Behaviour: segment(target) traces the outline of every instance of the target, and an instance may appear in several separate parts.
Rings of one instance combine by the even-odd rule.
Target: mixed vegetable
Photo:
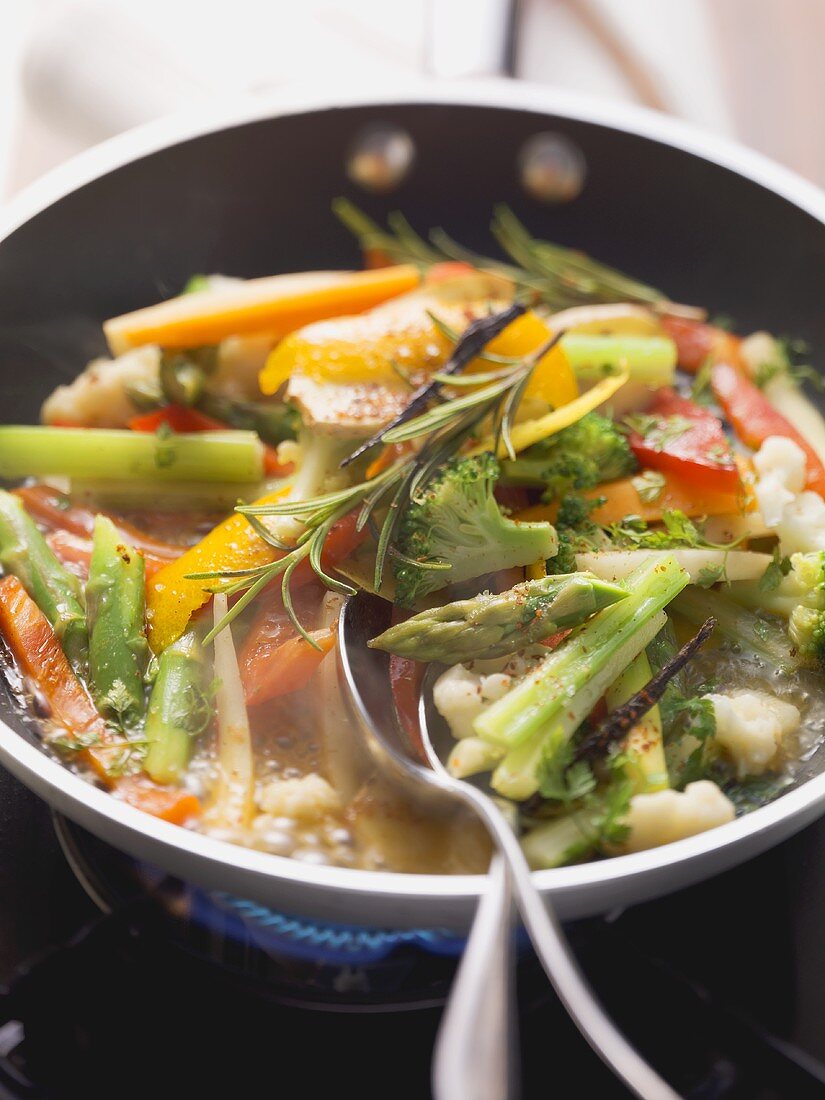
[[[177,298],[110,320],[103,327],[111,351],[45,400],[41,425],[0,426],[0,632],[8,687],[40,720],[45,747],[113,796],[169,821],[238,843],[312,862],[442,872],[481,869],[488,854],[476,825],[407,801],[364,759],[340,698],[332,654],[342,599],[362,589],[394,603],[393,625],[369,644],[388,653],[396,720],[418,745],[417,711],[426,664],[438,665],[433,700],[455,740],[447,766],[505,801],[533,867],[650,848],[712,828],[782,792],[824,726],[819,680],[825,660],[825,422],[801,389],[814,373],[798,364],[799,348],[763,333],[741,338],[652,288],[574,251],[533,238],[510,210],[497,208],[491,228],[506,261],[470,253],[438,229],[424,241],[399,214],[383,229],[342,199],[334,210],[361,241],[366,270],[314,272],[249,280],[197,276]]]

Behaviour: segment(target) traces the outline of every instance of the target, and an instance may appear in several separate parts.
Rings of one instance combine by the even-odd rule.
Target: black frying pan
[[[459,241],[487,253],[492,247],[486,229],[494,202],[507,201],[536,235],[579,247],[684,301],[733,316],[742,332],[758,326],[803,337],[819,352],[825,349],[825,315],[820,298],[825,281],[825,200],[813,187],[758,158],[655,116],[567,101],[557,110],[546,91],[501,85],[480,92],[421,93],[409,101],[365,103],[279,115],[260,101],[244,105],[233,123],[168,121],[116,140],[54,174],[9,211],[7,235],[0,235],[0,414],[4,421],[35,421],[42,398],[104,350],[100,321],[176,293],[194,272],[255,276],[281,271],[358,266],[357,244],[330,214],[331,197],[347,194],[378,219],[397,207],[421,230],[441,224]],[[226,845],[152,820],[89,787],[34,749],[37,740],[5,697],[0,702],[0,759],[54,804],[113,842],[185,876],[302,912],[375,924],[464,924],[477,898],[478,882],[470,877],[402,876],[313,867]],[[676,888],[756,852],[816,816],[825,798],[825,776],[819,776],[748,818],[661,850],[540,874],[563,916],[579,915]],[[522,186],[517,162],[525,141],[547,130],[561,133],[579,148],[587,168],[584,190],[571,202],[550,207],[529,196]],[[353,140],[376,121],[408,132],[416,151],[412,169],[394,192],[380,197],[352,185],[345,168]]]

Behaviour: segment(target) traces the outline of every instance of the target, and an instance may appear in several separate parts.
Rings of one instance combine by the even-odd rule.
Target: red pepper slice
[[[740,487],[740,475],[721,421],[708,410],[681,396],[671,389],[666,388],[657,392],[648,414],[658,418],[659,426],[644,436],[634,431],[629,438],[629,443],[640,465],[647,468],[675,474],[709,490],[736,493]],[[685,430],[668,433],[669,426],[678,429],[680,422]]]
[[[157,431],[160,426],[167,425],[173,432],[184,433],[206,431],[221,431],[232,430],[230,426],[191,407],[174,405],[169,405],[155,411],[132,418],[128,423],[129,428],[134,431],[150,433]],[[291,464],[285,466],[280,463],[275,449],[264,442],[264,471],[268,476],[279,477],[288,475],[293,469]]]
[[[676,344],[678,367],[693,374],[698,371],[712,354],[717,354],[725,348],[729,342],[738,342],[738,338],[734,337],[719,327],[706,323],[675,316],[665,316],[660,319],[664,330]]]
[[[714,394],[739,438],[748,446],[755,450],[770,436],[781,436],[792,440],[805,452],[807,467],[807,487],[825,497],[825,468],[816,452],[791,424],[767,399],[762,392],[749,378],[744,366],[732,360],[717,361],[711,368],[711,383]]]

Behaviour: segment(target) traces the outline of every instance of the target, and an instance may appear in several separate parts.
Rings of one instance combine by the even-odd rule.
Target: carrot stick
[[[600,485],[580,494],[589,499],[605,498],[605,503],[590,513],[594,522],[606,526],[623,520],[630,515],[637,516],[649,523],[660,522],[664,512],[678,510],[690,517],[737,514],[753,506],[749,501],[743,502],[741,494],[704,489],[699,491],[695,483],[671,473],[661,471],[664,482],[663,490],[654,501],[646,501],[641,498],[632,478],[625,478]],[[558,513],[558,503],[531,506],[517,513],[513,518],[522,522],[555,521]]]
[[[21,497],[29,514],[43,525],[52,530],[60,530],[81,537],[91,537],[97,512],[72,504],[69,498],[49,486],[43,484],[16,488],[12,492]],[[163,561],[172,561],[180,557],[185,548],[162,542],[139,530],[129,523],[110,516],[125,540],[137,549]]]
[[[15,576],[8,576],[0,580],[0,631],[7,643],[21,672],[48,704],[52,720],[66,731],[68,738],[79,743],[94,738],[94,743],[79,748],[78,758],[90,767],[119,797],[145,811],[169,821],[181,823],[199,812],[199,802],[193,795],[179,789],[158,787],[146,778],[133,776],[123,777],[111,775],[112,754],[119,754],[122,750],[83,686],[73,672],[49,623]]]
[[[87,576],[91,559],[92,543],[89,539],[61,530],[57,530],[49,533],[46,537],[46,541],[56,556],[65,566],[77,566],[82,576]],[[146,552],[141,552],[144,559],[146,578],[150,578],[168,563],[164,560]]]
[[[131,806],[160,819],[179,826],[200,815],[201,806],[197,797],[184,789],[172,786],[160,786],[141,774],[121,778],[115,783],[114,794]]]
[[[310,644],[304,637],[297,635],[282,643],[272,654],[269,660],[248,671],[244,684],[245,698],[248,706],[255,706],[274,698],[295,692],[306,686],[324,658],[335,645],[335,627],[330,627],[309,633],[315,645]]]
[[[239,654],[239,664],[247,702],[261,702],[275,696],[261,693],[267,691],[259,685],[268,682],[268,669],[281,659],[278,655],[288,641],[299,637],[283,605],[279,581],[266,591],[266,598],[251,625]],[[335,524],[326,541],[322,556],[322,566],[328,571],[349,556],[366,536],[366,531],[356,532],[357,510]],[[297,616],[300,621],[318,602],[317,587],[304,590],[316,577],[308,562],[302,562],[293,575],[291,586]]]
[[[184,348],[215,344],[232,335],[269,334],[276,340],[307,324],[332,317],[363,312],[389,299],[414,289],[420,282],[419,272],[414,265],[399,265],[372,271],[352,272],[313,272],[248,280],[237,285],[185,295],[104,322],[104,331],[113,354],[119,355],[131,348],[147,344],[158,344],[166,348]]]
[[[10,575],[0,580],[0,629],[22,674],[34,684],[49,707],[52,719],[65,729],[70,738],[76,738],[81,741],[93,736],[101,743],[82,750],[81,757],[105,780],[108,776],[106,743],[111,741],[111,735],[87,692],[75,675],[49,622],[15,576]]]

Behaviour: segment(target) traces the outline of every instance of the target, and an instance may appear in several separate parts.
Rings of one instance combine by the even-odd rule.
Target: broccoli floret
[[[398,559],[395,565],[396,597],[401,606],[408,606],[437,589],[505,568],[527,565],[553,556],[558,548],[555,529],[549,523],[521,523],[505,518],[494,497],[493,490],[500,473],[499,463],[491,453],[476,456],[454,458],[413,498],[400,520],[397,547],[406,560]],[[450,569],[427,569],[427,563],[447,563]]]
[[[604,503],[604,498],[587,498],[574,494],[565,497],[559,507],[556,519],[556,527],[559,545],[557,555],[547,564],[548,572],[563,574],[576,571],[576,554],[602,548],[606,540],[603,531],[590,517],[590,513]]]
[[[784,617],[787,621],[789,635],[801,658],[814,662],[825,662],[825,552],[796,553],[782,562],[773,562],[759,582],[743,581],[729,585],[731,597],[745,606]]]
[[[548,502],[560,499],[571,491],[591,488],[603,482],[613,480],[631,474],[637,466],[626,437],[611,420],[595,413],[589,413],[574,424],[558,433],[528,448],[514,461],[505,461],[502,465],[502,478],[513,483],[544,488],[543,499]]]

